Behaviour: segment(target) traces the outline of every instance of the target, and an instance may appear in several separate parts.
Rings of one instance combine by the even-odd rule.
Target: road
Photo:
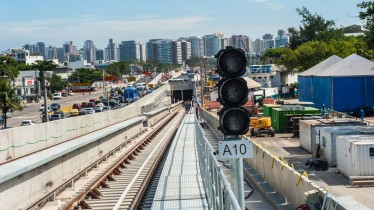
[[[7,119],[7,126],[10,127],[15,127],[20,126],[21,122],[24,120],[33,120],[37,122],[41,123],[42,119],[40,117],[41,112],[39,111],[39,107],[44,103],[43,98],[41,99],[39,103],[25,103],[24,109],[21,111],[14,111],[12,117]],[[77,93],[76,92],[74,96],[71,96],[65,97],[59,100],[47,100],[47,105],[49,105],[54,102],[57,102],[61,104],[61,108],[69,106],[71,106],[75,103],[80,103],[84,101],[89,101],[89,99],[94,98],[98,98],[98,97],[103,95],[103,90],[97,90],[92,92],[90,93],[92,94],[85,93],[85,95],[82,94],[84,93]]]

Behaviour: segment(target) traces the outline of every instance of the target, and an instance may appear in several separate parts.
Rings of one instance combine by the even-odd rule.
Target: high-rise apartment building
[[[158,60],[158,49],[157,49],[158,47],[157,42],[161,40],[162,39],[153,39],[149,40],[146,44],[146,52],[147,56],[146,59],[149,60]]]
[[[257,55],[259,55],[263,53],[265,49],[265,44],[263,39],[256,39],[254,42],[254,53]]]
[[[180,42],[181,44],[181,58],[182,62],[187,61],[185,60],[190,59],[191,55],[191,42],[185,41],[184,40]]]
[[[221,41],[221,49],[225,49],[228,45],[229,47],[229,39],[227,38],[222,38]]]
[[[111,39],[113,38],[109,39],[109,43],[108,44],[106,49],[105,47],[105,52],[106,56],[105,56],[107,61],[118,61],[118,51],[117,46],[113,39]]]
[[[248,36],[242,35],[232,35],[230,41],[230,46],[231,46],[242,49],[244,51],[249,51],[250,41]]]
[[[275,43],[274,36],[270,34],[264,34],[262,38],[263,38],[264,44],[264,50],[265,52],[268,48],[269,49],[275,48]]]
[[[65,57],[64,54],[65,56],[64,48],[57,48],[56,50],[57,54],[57,58],[59,62],[64,62],[65,61]]]
[[[275,38],[275,48],[287,47],[289,44],[289,38],[288,34],[286,34],[285,30],[280,29],[277,34],[279,35]]]
[[[221,48],[221,39],[223,38],[223,34],[219,34],[218,33],[210,35],[206,35],[203,37],[204,45],[204,55],[207,56],[213,56],[217,54]]]
[[[57,47],[51,45],[47,47],[46,50],[45,55],[46,53],[45,59],[50,60],[57,59]]]
[[[70,42],[66,42],[63,46],[64,52],[64,61],[72,62],[79,61],[80,59],[80,54],[79,56],[77,48],[74,44],[73,41],[68,41]]]
[[[94,63],[96,60],[96,50],[97,50],[93,41],[91,40],[87,40],[84,42],[83,51],[83,56],[84,60],[85,60],[89,63]]]
[[[190,36],[192,37],[188,37],[187,40],[188,41],[191,43],[191,56],[197,57],[199,58],[204,56],[204,43],[203,38],[202,38],[198,36]]]
[[[172,42],[174,41],[170,40],[164,39],[166,40],[159,40],[156,42],[157,46],[157,52],[158,58],[157,60],[161,63],[173,64],[178,58],[174,58],[173,60],[173,53],[177,53],[175,52],[178,49],[173,49],[178,47]],[[172,51],[174,50],[174,52]]]
[[[146,48],[145,44],[139,43],[140,58],[140,60],[145,62],[147,60],[146,57]]]
[[[105,60],[104,54],[104,50],[100,49],[97,49],[96,52],[96,60],[103,61],[101,60]]]
[[[132,40],[133,41],[122,41],[120,45],[119,43],[119,61],[135,61],[140,60],[140,44]]]
[[[46,50],[45,43],[43,42],[37,42],[36,46],[37,45],[38,46],[37,50],[38,48],[37,54],[39,54],[43,56],[45,59],[46,55]]]
[[[77,47],[74,45],[73,41],[68,41],[70,42],[66,42],[63,46],[64,50],[64,53],[77,53]]]

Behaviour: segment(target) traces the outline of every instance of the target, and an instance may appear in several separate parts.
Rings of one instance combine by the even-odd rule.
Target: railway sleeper
[[[111,175],[107,175],[106,180],[107,181],[116,181],[116,179]]]
[[[88,204],[84,201],[86,200],[81,200],[78,204],[77,206],[79,210],[79,206],[81,209],[92,209],[92,207]],[[75,207],[74,209],[76,209]]]
[[[87,193],[87,196],[86,194],[85,199],[100,199],[103,194],[98,190],[96,189],[91,189],[89,193]]]

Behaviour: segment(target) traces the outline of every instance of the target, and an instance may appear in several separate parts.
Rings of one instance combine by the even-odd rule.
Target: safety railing
[[[197,146],[201,176],[202,176],[203,183],[207,196],[208,204],[210,209],[227,210],[241,210],[240,206],[234,194],[228,181],[225,176],[221,167],[218,162],[215,158],[214,154],[214,150],[208,141],[202,128],[197,119],[195,117],[195,125]]]

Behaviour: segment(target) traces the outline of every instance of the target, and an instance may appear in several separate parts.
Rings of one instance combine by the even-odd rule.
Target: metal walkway
[[[186,114],[184,119],[179,128],[171,146],[161,175],[152,205],[152,209],[156,210],[167,209],[208,209],[208,202],[207,202],[204,188],[201,176],[195,138],[196,138],[195,123],[195,119],[194,114]]]

